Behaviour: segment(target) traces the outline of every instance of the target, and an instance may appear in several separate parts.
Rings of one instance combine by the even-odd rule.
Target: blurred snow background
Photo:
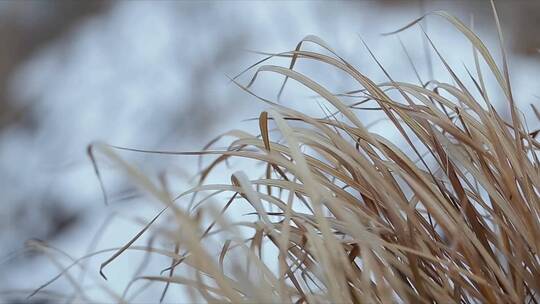
[[[386,80],[361,42],[363,38],[396,80],[416,81],[396,36],[382,38],[379,34],[394,30],[426,12],[443,8],[466,22],[474,15],[477,31],[492,50],[497,50],[496,31],[488,2],[443,1],[279,2],[166,2],[62,2],[8,2],[0,2],[0,32],[5,41],[0,48],[0,155],[0,258],[0,290],[33,289],[56,274],[57,269],[43,257],[20,253],[27,239],[45,240],[75,257],[83,255],[102,222],[112,213],[122,214],[123,218],[113,220],[98,244],[98,249],[122,245],[141,228],[124,217],[139,217],[148,221],[160,208],[139,193],[126,177],[104,163],[103,174],[112,205],[104,206],[99,185],[85,151],[89,143],[98,140],[125,147],[168,150],[198,150],[219,133],[239,127],[256,132],[256,123],[244,120],[257,116],[262,105],[229,82],[227,76],[233,76],[262,57],[249,51],[283,52],[293,49],[305,35],[314,34],[324,39],[340,54],[377,82]],[[501,2],[499,7],[507,45],[510,51],[513,82],[520,106],[528,118],[532,117],[528,104],[537,102],[536,87],[539,39],[534,30],[539,24],[540,6],[529,1]],[[424,25],[443,55],[461,71],[462,63],[472,66],[471,46],[445,22],[432,17]],[[162,156],[123,154],[151,175],[173,168],[193,174],[196,168],[196,158]],[[429,75],[422,36],[417,27],[400,35],[425,81]],[[300,64],[299,68],[337,91],[356,89],[352,82],[341,74],[325,68]],[[119,258],[108,270],[110,287],[121,292],[133,274],[134,263],[130,258]],[[320,112],[318,104],[309,100],[310,93],[292,84],[287,87],[285,97],[286,103],[304,111]],[[272,99],[278,91],[280,77],[263,74],[255,87],[256,91]],[[433,73],[440,79],[451,80],[433,56]],[[137,300],[144,302],[154,298],[162,287],[156,286]],[[0,297],[0,302],[24,301],[21,295],[6,294]],[[66,291],[71,287],[64,279],[51,286],[51,290]],[[97,274],[97,265],[106,258],[107,254],[94,259],[89,271],[93,277]],[[181,192],[188,184],[180,182],[173,189]],[[98,292],[96,301],[111,301]],[[169,301],[180,300],[171,293]]]

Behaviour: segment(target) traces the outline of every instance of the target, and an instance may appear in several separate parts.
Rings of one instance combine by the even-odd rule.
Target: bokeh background
[[[325,40],[341,55],[377,82],[386,79],[362,43],[364,39],[396,80],[416,81],[413,72],[396,36],[382,37],[381,33],[392,31],[432,10],[445,10],[469,24],[474,17],[475,28],[500,61],[495,23],[489,1],[366,1],[320,1],[216,1],[212,2],[166,1],[0,1],[0,187],[0,302],[48,302],[40,297],[25,299],[28,293],[59,271],[45,256],[25,251],[25,242],[30,239],[44,240],[76,257],[84,254],[96,233],[112,213],[124,218],[111,222],[95,247],[102,248],[122,245],[141,228],[126,218],[133,217],[148,221],[158,209],[110,164],[102,164],[104,180],[112,204],[105,207],[98,181],[85,151],[89,143],[99,141],[127,147],[176,151],[198,150],[218,134],[234,128],[256,131],[256,123],[247,119],[257,116],[263,105],[228,80],[262,57],[252,51],[279,52],[292,50],[305,35],[314,34]],[[529,104],[536,104],[540,40],[537,30],[540,25],[540,3],[524,1],[496,1],[510,58],[511,75],[519,106],[527,119],[534,119]],[[463,73],[463,64],[472,66],[471,46],[449,24],[434,16],[421,24],[447,60]],[[427,45],[419,28],[415,27],[399,35],[424,80],[434,77],[451,81]],[[150,175],[173,171],[184,180],[197,169],[195,158],[127,154],[126,158]],[[351,81],[337,72],[316,66],[299,65],[308,73],[338,92],[356,89]],[[304,111],[319,111],[320,107],[306,91],[291,85],[285,90],[286,103]],[[123,259],[111,268],[110,286],[121,290],[132,276],[133,260]],[[264,76],[253,89],[274,100],[280,84],[280,77]],[[65,290],[72,287],[60,279],[49,290]],[[156,289],[136,299],[142,302],[155,298]],[[175,190],[181,191],[189,183],[177,182]],[[98,268],[89,265],[89,270],[95,277]],[[97,264],[107,256],[96,257]],[[498,105],[503,114],[506,110],[504,105]],[[179,301],[171,295],[170,301]]]

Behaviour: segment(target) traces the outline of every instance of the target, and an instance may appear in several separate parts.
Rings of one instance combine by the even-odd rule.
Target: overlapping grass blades
[[[540,188],[537,133],[526,129],[513,100],[506,60],[501,70],[482,41],[462,22],[443,12],[435,12],[459,30],[473,44],[476,73],[469,74],[473,87],[467,87],[432,44],[433,48],[453,79],[453,84],[432,81],[422,84],[396,82],[389,75],[386,83],[375,83],[338,55],[318,37],[308,35],[294,51],[270,55],[244,72],[255,71],[252,81],[244,85],[232,79],[242,89],[255,96],[250,87],[262,73],[277,73],[308,88],[338,111],[323,118],[312,117],[284,105],[261,98],[270,108],[259,116],[260,135],[253,135],[237,130],[223,135],[233,138],[228,149],[191,152],[145,151],[96,143],[88,151],[104,155],[124,168],[138,184],[163,203],[165,212],[173,214],[177,229],[156,231],[157,236],[176,243],[175,251],[147,246],[135,246],[134,242],[152,225],[153,221],[102,264],[102,269],[128,250],[142,250],[169,257],[172,265],[162,275],[142,276],[135,279],[164,283],[165,291],[171,283],[189,286],[196,299],[210,302],[381,303],[536,303],[540,289]],[[213,156],[215,160],[200,173],[200,186],[174,197],[120,157],[117,150],[160,154]],[[294,69],[300,59],[339,69],[354,79],[360,89],[346,94],[336,94]],[[241,172],[234,173],[229,184],[205,184],[207,173],[232,157],[254,160],[265,165],[260,179],[251,179]],[[385,114],[409,152],[364,125],[359,103],[372,106]],[[480,67],[483,60],[500,87],[512,115],[510,122],[505,121],[492,105]],[[185,197],[199,192],[228,193],[231,199],[223,202],[222,212],[199,205],[190,209],[179,203]],[[247,200],[259,219],[251,222],[232,220],[226,216],[228,207]],[[264,65],[272,57],[284,57],[292,60],[289,67]],[[308,43],[320,46],[325,52],[305,51],[302,46]],[[220,251],[206,244],[205,239],[211,236],[219,241]],[[277,253],[273,259],[261,257],[271,246]],[[239,228],[250,230],[251,238],[243,238]],[[351,105],[343,100],[347,96],[361,101]],[[181,265],[190,268],[192,272],[173,271]],[[214,220],[209,223],[201,220],[203,212]],[[398,98],[390,98],[391,92],[397,92]],[[244,259],[229,259],[230,254]]]

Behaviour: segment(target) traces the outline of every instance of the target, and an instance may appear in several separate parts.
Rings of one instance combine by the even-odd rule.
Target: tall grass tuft
[[[146,151],[95,143],[89,149],[92,160],[97,153],[110,159],[127,171],[139,185],[164,204],[164,209],[123,247],[110,252],[100,269],[104,278],[109,264],[129,250],[140,250],[170,258],[170,268],[133,279],[163,284],[163,298],[172,284],[185,286],[191,300],[212,302],[291,303],[538,303],[540,288],[540,178],[537,133],[529,131],[514,102],[505,55],[500,68],[482,41],[461,21],[443,12],[434,12],[437,16],[445,18],[472,43],[475,66],[466,79],[460,79],[426,35],[429,43],[452,78],[452,84],[433,80],[418,84],[396,81],[380,66],[389,79],[385,83],[375,83],[337,54],[320,38],[308,35],[293,51],[269,55],[243,73],[254,71],[252,79],[246,85],[233,78],[235,84],[270,107],[258,117],[259,135],[252,135],[236,129],[222,136],[232,138],[227,149],[213,149],[213,144],[198,152]],[[198,186],[176,196],[119,157],[119,150],[136,152],[213,157],[213,161],[200,172]],[[274,73],[308,88],[324,100],[325,107],[337,110],[323,117],[313,117],[279,103],[259,97],[251,88],[262,73]],[[295,69],[298,60],[345,72],[361,88],[352,92],[336,94]],[[206,177],[230,158],[250,159],[260,164],[260,179],[241,172],[233,173],[228,184],[208,184]],[[393,140],[371,131],[362,119],[368,110],[383,113],[392,126]],[[493,105],[494,95],[488,94],[483,63],[496,81],[511,117],[506,122]],[[146,232],[175,244],[173,249],[164,249],[155,245],[139,246],[134,243]],[[243,202],[248,204],[256,216],[238,219],[228,214],[228,209]],[[169,225],[153,229],[154,222],[164,214],[170,214]],[[268,60],[277,57],[290,59],[289,66],[267,65]],[[211,208],[208,200],[228,196],[219,209]],[[128,303],[131,290],[122,295],[115,295],[115,301]],[[306,51],[305,44],[317,45],[323,52]],[[422,17],[400,30],[404,30],[420,21]],[[185,198],[189,196],[193,199],[187,208]]]

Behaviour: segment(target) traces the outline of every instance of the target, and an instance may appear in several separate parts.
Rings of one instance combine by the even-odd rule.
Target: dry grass
[[[259,117],[260,135],[254,136],[241,131],[233,131],[224,135],[234,138],[227,150],[211,150],[212,145],[199,152],[142,151],[97,143],[89,149],[92,160],[97,151],[119,165],[141,186],[164,204],[163,213],[171,215],[170,225],[152,231],[156,236],[176,244],[175,251],[154,246],[135,246],[134,242],[152,227],[153,220],[124,246],[108,253],[113,255],[102,264],[102,270],[128,250],[141,250],[169,257],[172,266],[160,275],[143,276],[133,279],[160,282],[167,288],[172,284],[186,285],[192,300],[212,302],[379,303],[537,303],[540,290],[540,199],[539,142],[535,140],[536,132],[530,132],[515,106],[505,59],[499,68],[487,48],[467,26],[445,13],[435,12],[456,27],[472,43],[476,65],[466,81],[475,85],[468,88],[440,55],[455,84],[432,81],[419,85],[394,81],[388,74],[388,82],[376,84],[336,54],[319,37],[307,36],[294,51],[267,56],[290,58],[289,67],[266,65],[264,59],[244,72],[256,69],[252,81],[239,87],[256,96],[249,88],[262,72],[277,73],[310,89],[338,111],[322,118],[311,117],[288,107],[260,98],[271,107]],[[149,153],[213,156],[215,160],[201,172],[200,185],[175,197],[122,159],[118,149]],[[341,70],[353,78],[361,89],[343,94],[335,94],[294,69],[299,59]],[[241,172],[234,173],[229,184],[206,184],[205,177],[228,158],[245,158],[264,164],[260,179],[251,179]],[[400,149],[395,142],[373,132],[362,123],[363,107],[372,107],[385,114],[406,147]],[[511,121],[505,121],[492,106],[480,66],[483,60],[499,85],[511,114]],[[221,211],[199,205],[186,208],[179,200],[193,193],[231,194],[230,200],[223,202]],[[257,216],[257,220],[237,221],[227,216],[227,208],[242,202],[248,202]],[[320,46],[325,52],[305,51],[302,46],[309,43]],[[123,302],[130,299],[111,292],[114,301]],[[251,237],[242,237],[248,230]]]

